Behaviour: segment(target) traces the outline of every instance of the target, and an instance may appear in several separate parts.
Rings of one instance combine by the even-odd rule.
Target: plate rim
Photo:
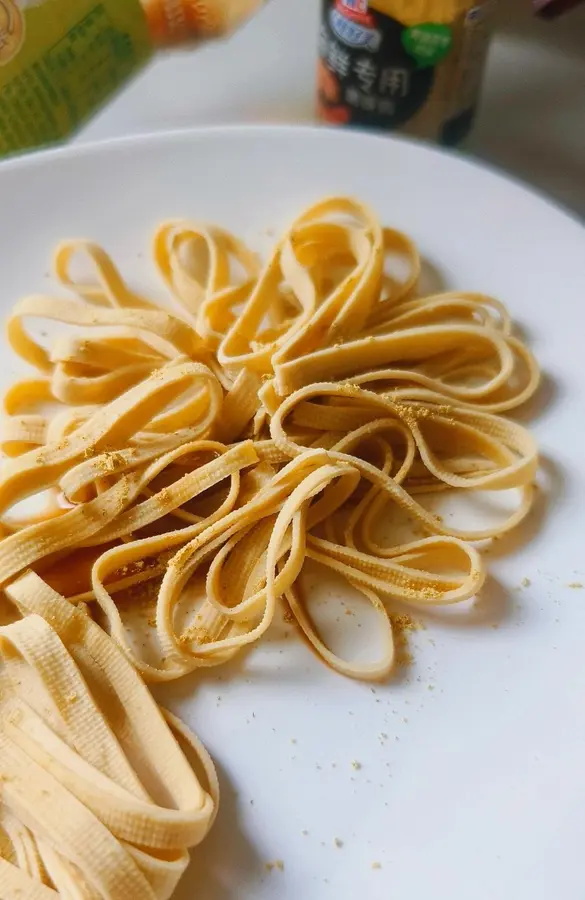
[[[464,149],[448,148],[404,135],[379,133],[362,129],[342,129],[317,125],[279,124],[237,124],[207,125],[150,131],[33,150],[0,161],[0,180],[12,173],[25,172],[30,169],[40,169],[68,159],[88,158],[165,144],[186,143],[241,134],[249,137],[286,136],[290,138],[291,134],[311,140],[322,137],[350,142],[369,142],[384,145],[392,144],[410,148],[411,152],[450,160],[472,171],[481,173],[504,184],[574,225],[585,235],[585,218],[531,183],[495,164],[465,153]]]

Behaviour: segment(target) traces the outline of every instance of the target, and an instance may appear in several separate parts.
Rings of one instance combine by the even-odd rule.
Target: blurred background
[[[222,123],[310,123],[315,121],[315,76],[320,8],[319,0],[270,0],[267,7],[229,40],[213,42],[196,50],[163,54],[95,118],[75,140],[85,141],[159,130]],[[530,0],[501,0],[497,32],[491,48],[481,104],[475,127],[461,150],[504,169],[544,191],[580,215],[585,217],[585,4],[552,21],[545,21],[534,16]]]

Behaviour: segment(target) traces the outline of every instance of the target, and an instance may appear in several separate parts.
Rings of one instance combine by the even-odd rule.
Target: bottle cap
[[[147,19],[154,43],[158,46],[170,46],[196,40],[220,36],[229,32],[240,24],[242,20],[252,14],[261,4],[263,0],[141,0]]]

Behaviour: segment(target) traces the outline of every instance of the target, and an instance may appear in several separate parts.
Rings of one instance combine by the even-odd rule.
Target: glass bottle
[[[317,108],[319,118],[331,124],[344,124],[400,132],[451,144],[457,144],[468,132],[476,111],[488,48],[495,21],[497,0],[322,0]]]

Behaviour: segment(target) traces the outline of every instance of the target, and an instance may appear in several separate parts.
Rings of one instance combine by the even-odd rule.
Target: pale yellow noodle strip
[[[141,332],[153,332],[175,347],[178,354],[197,355],[202,347],[201,341],[192,329],[184,322],[161,310],[135,310],[90,308],[76,301],[58,298],[49,298],[39,295],[25,298],[17,304],[7,324],[7,336],[12,347],[22,358],[33,365],[42,372],[51,373],[53,368],[48,352],[27,335],[21,320],[27,317],[40,317],[82,327],[111,326],[122,326],[135,330],[139,336]]]
[[[286,470],[274,479],[274,486],[270,485],[259,495],[239,510],[234,510],[216,522],[203,523],[184,530],[143,540],[106,551],[94,566],[92,574],[93,590],[108,619],[112,635],[120,642],[141,672],[150,679],[165,680],[176,677],[178,673],[191,670],[197,663],[185,647],[180,646],[172,624],[175,599],[202,560],[241,529],[276,510],[290,489],[291,483],[290,477],[302,480],[306,472],[318,465],[324,459],[321,453],[309,453],[307,457],[292,464],[291,477]],[[181,543],[185,544],[169,563],[159,594],[157,610],[157,631],[167,658],[163,666],[157,668],[137,658],[129,644],[119,612],[104,584],[104,580],[110,573],[139,558],[145,553],[156,554],[167,551]],[[232,649],[230,643],[217,649]],[[244,643],[243,637],[238,643]]]
[[[315,316],[322,318],[321,311],[316,309],[316,293],[314,281],[297,259],[303,243],[311,243],[322,231],[322,218],[335,213],[347,213],[358,217],[363,215],[363,208],[357,202],[338,198],[316,205],[293,224],[291,231],[276,248],[273,256],[263,271],[240,316],[232,326],[219,348],[218,359],[223,366],[246,366],[261,373],[270,371],[271,361],[275,364],[282,354],[287,355],[296,344],[298,335],[304,335]],[[284,272],[299,301],[300,311],[280,337],[262,348],[254,350],[251,345],[270,306],[271,299]],[[373,298],[373,292],[360,292],[360,275],[345,280],[326,303],[326,314],[333,318],[344,309],[344,301],[348,300],[345,317],[352,322],[338,322],[339,335],[344,327],[358,327],[358,323],[366,321]],[[381,253],[373,259],[370,253],[371,238],[358,228],[350,235],[358,260],[358,270],[366,269],[365,281],[370,282],[370,268],[381,275]],[[382,235],[380,227],[374,224],[375,238],[382,249]],[[325,228],[328,235],[339,233],[338,227]],[[319,323],[316,328],[323,329]]]
[[[60,283],[74,291],[86,300],[94,304],[121,308],[144,309],[156,309],[156,305],[128,288],[110,257],[100,246],[92,242],[79,240],[61,242],[56,249],[53,264],[55,274]],[[97,276],[97,284],[82,282],[73,278],[69,270],[71,262],[76,255],[86,255],[93,263]]]
[[[19,500],[55,482],[70,468],[89,453],[95,453],[110,446],[119,447],[155,418],[159,411],[190,386],[202,384],[210,391],[209,411],[201,424],[202,430],[213,423],[219,412],[221,401],[221,390],[210,370],[198,363],[180,363],[175,366],[160,370],[103,409],[98,410],[91,419],[62,441],[25,454],[16,459],[7,461],[0,479],[0,510],[4,510]]]
[[[142,482],[141,473],[125,476],[114,485],[93,500],[69,510],[62,515],[27,527],[3,540],[0,564],[0,584],[4,584],[24,569],[46,556],[85,541],[124,511],[131,502],[138,496]]]
[[[427,356],[446,349],[453,350],[472,347],[479,353],[490,352],[498,359],[500,370],[488,386],[493,390],[505,383],[513,370],[513,357],[508,345],[499,332],[468,325],[436,325],[432,329],[425,326],[381,335],[370,335],[312,352],[290,361],[275,360],[274,368],[279,394],[287,395],[300,388],[328,377],[342,378],[357,374],[366,366],[387,365],[395,361],[408,361],[415,363]]]
[[[178,508],[204,491],[244,468],[257,462],[258,458],[252,442],[247,441],[227,451],[217,459],[188,473],[168,487],[164,488],[145,501],[138,504],[118,517],[116,521],[102,530],[97,537],[100,543],[107,543],[126,533],[139,530]],[[156,469],[160,470],[183,455],[196,452],[204,442],[194,442],[182,446],[157,462]],[[152,477],[159,472],[154,470]]]
[[[27,410],[39,404],[48,403],[54,399],[51,390],[51,385],[49,379],[26,379],[13,384],[4,395],[3,402],[5,417],[2,423],[2,431],[0,448],[3,454],[9,456],[17,456],[34,446],[39,446],[45,443],[48,424],[46,416],[40,414],[21,411],[23,407]]]
[[[93,404],[113,399],[148,376],[157,366],[156,361],[148,363],[126,366],[115,371],[102,374],[93,374],[87,377],[81,374],[73,367],[65,363],[56,362],[51,377],[51,388],[53,397],[61,402],[74,405],[85,404]]]
[[[222,411],[222,419],[218,429],[224,440],[234,439],[241,435],[245,428],[254,417],[260,405],[258,393],[262,384],[262,380],[257,374],[246,369],[242,369],[230,391],[226,395]]]
[[[318,634],[311,619],[302,602],[302,588],[299,581],[286,591],[286,599],[293,614],[302,632],[319,657],[323,659],[331,668],[343,675],[353,678],[359,678],[366,681],[379,681],[388,676],[394,666],[395,654],[391,621],[385,608],[379,599],[377,594],[367,588],[352,583],[352,586],[358,590],[369,600],[381,619],[381,627],[383,638],[383,653],[380,659],[375,663],[361,664],[354,661],[349,662],[344,660],[330,650]]]
[[[237,295],[240,286],[232,286],[230,275],[230,258],[234,257],[244,270],[245,284],[256,278],[260,270],[258,259],[240,240],[224,230],[184,220],[177,220],[161,224],[155,236],[153,250],[155,261],[166,285],[196,321],[199,333],[209,338],[214,330],[201,328],[207,317],[207,306],[222,297]]]
[[[368,323],[368,328],[385,330],[408,327],[413,325],[430,324],[443,320],[461,317],[463,320],[500,330],[506,335],[510,334],[511,322],[508,312],[500,301],[482,294],[463,292],[446,292],[422,298],[408,299],[400,303],[386,306],[384,302],[378,305]]]
[[[271,420],[271,436],[280,449],[292,456],[305,450],[288,437],[284,423],[287,416],[302,402],[317,397],[344,397],[370,410],[372,420],[389,414],[404,422],[410,429],[424,463],[432,474],[455,487],[464,487],[500,489],[524,486],[535,477],[537,465],[537,448],[534,440],[528,431],[515,423],[496,416],[456,407],[435,407],[417,403],[395,402],[352,385],[324,383],[311,385],[298,391],[289,397],[278,407]],[[459,433],[464,430],[480,452],[487,457],[494,454],[498,467],[495,471],[462,479],[444,470],[429,448],[424,435],[424,423],[427,418],[438,423],[460,440]]]
[[[75,880],[93,887],[104,900],[120,900],[129,896],[167,900],[188,862],[187,849],[203,839],[213,820],[216,802],[201,786],[146,688],[115,645],[94,622],[46,586],[35,574],[25,574],[7,590],[10,597],[28,616],[20,622],[0,628],[0,648],[5,666],[2,687],[1,770],[6,789],[2,801],[18,818],[23,818],[42,847],[46,836],[66,864],[75,863]],[[20,693],[19,666],[11,671],[21,658],[58,703],[45,721],[28,704],[28,696]],[[216,798],[217,783],[206,754],[202,762],[210,778],[209,788]],[[136,749],[140,748],[140,770],[134,770]],[[189,732],[181,725],[180,738],[189,742]],[[116,706],[122,704],[126,716],[121,720]],[[43,892],[31,892],[25,895],[44,898]],[[199,742],[191,741],[195,753],[199,753]],[[55,719],[59,733],[51,724]]]
[[[265,603],[265,592],[262,588],[266,581],[264,569],[268,550],[268,540],[274,526],[274,516],[262,520],[248,532],[240,533],[220,549],[211,562],[206,581],[208,602],[219,612],[230,618],[247,621],[249,610]],[[360,477],[348,466],[340,473],[344,476],[326,486],[318,500],[307,511],[303,510],[302,518],[295,517],[292,524],[292,532],[283,542],[280,549],[281,555],[285,555],[292,544],[292,549],[285,566],[280,565],[277,581],[279,585],[289,579],[290,567],[298,552],[298,544],[305,539],[298,530],[301,524],[308,531],[329,517],[349,499],[357,486]],[[223,581],[226,587],[225,592],[230,598],[229,606],[221,600]]]
[[[20,868],[0,857],[0,896],[5,900],[53,900],[59,900],[60,896],[56,891],[46,886],[37,880],[32,878]]]

